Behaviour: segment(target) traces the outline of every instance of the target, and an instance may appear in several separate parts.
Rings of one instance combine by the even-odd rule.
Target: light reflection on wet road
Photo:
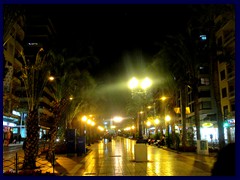
[[[91,152],[85,157],[81,160],[79,168],[75,168],[69,175],[80,176],[211,176],[210,172],[213,164],[215,161],[215,157],[213,157],[202,155],[198,155],[194,153],[178,153],[153,146],[147,145],[148,153],[148,162],[134,162],[134,149],[135,141],[124,138],[118,137],[109,142],[103,139],[100,143],[91,145]]]
[[[95,143],[90,146],[90,152],[85,156],[77,157],[79,156],[66,156],[66,154],[56,154],[57,161],[56,159],[57,164],[54,169],[56,173],[64,174],[68,176],[211,176],[210,172],[213,165],[216,160],[214,156],[200,155],[193,153],[180,152],[180,153],[150,145],[146,145],[148,153],[148,161],[144,162],[135,162],[134,147],[136,141],[129,139],[120,137],[116,137],[110,142],[103,140],[99,143]],[[49,171],[49,169],[41,165],[41,170],[45,172]],[[46,162],[38,158],[40,165],[46,163]],[[18,149],[19,155],[23,155],[23,151]],[[4,152],[4,160],[9,155]],[[21,149],[21,146],[17,147]]]

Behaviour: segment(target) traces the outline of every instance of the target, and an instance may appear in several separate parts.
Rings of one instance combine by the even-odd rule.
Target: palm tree
[[[25,155],[24,158],[23,168],[35,168],[36,166],[36,158],[38,154],[39,131],[38,112],[39,103],[43,93],[44,88],[47,82],[47,77],[49,73],[47,69],[47,65],[46,63],[48,58],[48,54],[44,52],[45,51],[41,48],[38,52],[36,56],[35,62],[26,61],[24,55],[22,56],[24,61],[24,66],[22,69],[22,75],[21,77],[24,83],[26,93],[27,97],[28,107],[28,116],[26,122],[27,135],[26,142],[26,147],[24,150]]]
[[[51,72],[56,78],[50,91],[54,94],[53,111],[54,116],[52,125],[49,132],[50,138],[49,146],[46,158],[49,160],[52,160],[55,149],[55,140],[58,132],[58,128],[63,121],[65,121],[65,129],[71,125],[71,121],[82,111],[85,109],[91,110],[89,107],[93,107],[92,99],[96,99],[93,95],[95,86],[95,81],[86,70],[80,70],[76,64],[80,61],[86,58],[79,58],[73,57],[68,59],[64,58],[64,54],[59,53],[55,50],[51,52],[53,58],[49,62],[49,66],[52,68]],[[70,101],[70,97],[74,98]],[[76,63],[74,65],[74,59]]]
[[[190,87],[192,91],[194,99],[195,113],[195,123],[197,130],[197,139],[200,140],[200,121],[199,117],[198,94],[198,86],[197,67],[202,64],[207,62],[202,60],[204,59],[208,60],[208,57],[210,57],[210,64],[212,75],[212,82],[214,89],[214,96],[216,100],[217,110],[217,119],[219,130],[219,139],[220,147],[224,147],[224,137],[222,121],[221,109],[220,102],[218,76],[217,68],[216,49],[215,33],[217,28],[213,28],[215,16],[220,12],[228,10],[228,6],[224,6],[219,9],[215,9],[219,6],[203,6],[196,8],[198,14],[195,14],[194,19],[190,21],[187,25],[187,33],[173,36],[169,36],[166,41],[162,43],[161,51],[158,54],[167,53],[169,58],[173,60],[172,67],[173,74],[177,81],[181,85],[180,88],[182,93],[181,96],[184,103],[186,85]],[[209,34],[208,47],[204,49],[199,47],[199,43],[195,41],[194,36],[199,35],[200,32]],[[186,105],[182,104],[182,110],[183,126],[184,130],[185,108]],[[185,134],[183,130],[183,139],[185,139],[184,134]]]
[[[15,36],[15,35],[19,30],[20,29],[15,29],[13,32],[13,27],[15,23],[16,23],[19,18],[24,18],[24,11],[22,7],[22,5],[16,5],[4,4],[3,6],[4,14],[3,18],[4,22],[3,27],[3,48],[9,40],[13,37]]]
[[[160,81],[158,86],[160,87],[164,87],[164,93],[169,93],[167,94],[163,94],[171,98],[169,102],[165,105],[169,108],[165,109],[173,116],[176,114],[173,111],[174,107],[176,107],[176,100],[178,92],[180,89],[181,105],[181,115],[183,128],[182,129],[182,145],[184,149],[186,145],[186,111],[185,113],[186,105],[186,74],[183,72],[186,72],[185,67],[177,53],[178,53],[174,47],[175,46],[170,46],[175,44],[177,43],[169,43],[169,45],[163,45],[161,51],[157,52],[159,53],[154,56],[154,60],[149,68],[149,72],[150,70],[155,73],[154,77],[159,77]],[[172,52],[176,52],[176,54],[170,53]],[[175,132],[173,130],[173,138]],[[165,43],[168,44],[168,42]]]
[[[212,82],[215,101],[217,113],[216,117],[218,125],[219,147],[221,148],[225,146],[223,122],[223,117],[221,107],[220,93],[219,86],[219,82],[218,61],[220,60],[217,56],[217,51],[227,52],[222,48],[224,47],[217,47],[216,40],[216,36],[215,38],[216,33],[222,25],[221,23],[226,23],[223,21],[218,24],[215,24],[215,18],[219,15],[223,15],[223,16],[225,20],[234,19],[234,6],[230,4],[225,6],[225,4],[223,5],[210,5],[206,6],[202,5],[197,8],[196,14],[189,24],[189,27],[193,30],[201,31],[207,35],[208,39],[208,47],[206,52],[207,56],[210,61],[210,65],[211,81]],[[229,58],[229,54],[224,54],[225,58],[221,56],[221,60],[225,59],[224,60],[234,59],[234,57]]]

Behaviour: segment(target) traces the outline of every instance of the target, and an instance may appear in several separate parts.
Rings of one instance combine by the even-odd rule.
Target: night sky
[[[183,27],[187,18],[189,18],[191,8],[186,7],[189,5],[160,5],[162,4],[154,5],[142,5],[138,4],[132,5],[105,5],[101,4],[97,5],[81,5],[55,4],[53,5],[36,5],[30,8],[34,13],[39,12],[40,14],[50,16],[55,27],[61,43],[74,49],[81,43],[92,46],[95,55],[100,59],[100,63],[97,69],[101,72],[107,70],[103,67],[107,66],[108,72],[117,74],[119,70],[125,71],[124,62],[124,57],[127,53],[131,53],[138,49],[145,55],[151,57],[158,52],[157,43],[164,37],[166,33],[174,33],[180,31]],[[138,63],[138,60],[134,59],[132,63],[134,64]]]
[[[131,76],[137,73],[141,73],[141,70],[145,68],[152,59],[153,55],[157,53],[160,49],[157,45],[168,34],[177,33],[183,30],[187,19],[189,18],[192,10],[188,5],[155,5],[141,5],[137,4],[133,5],[81,5],[55,4],[53,5],[37,5],[29,7],[29,12],[38,13],[42,15],[51,17],[53,23],[59,38],[59,43],[73,50],[77,50],[80,43],[87,46],[90,45],[93,49],[94,54],[98,57],[100,62],[94,68],[93,73],[98,82],[105,84],[105,92],[109,97],[109,113],[116,113],[121,114],[124,110],[127,94],[129,94],[129,90],[126,85]]]

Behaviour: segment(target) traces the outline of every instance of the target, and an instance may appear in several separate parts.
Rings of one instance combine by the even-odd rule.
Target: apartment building
[[[27,98],[25,88],[23,83],[20,77],[21,73],[21,69],[24,64],[22,56],[24,54],[26,61],[35,62],[36,55],[40,48],[47,50],[51,47],[52,38],[55,34],[55,30],[52,23],[50,19],[37,17],[33,15],[26,14],[24,17],[20,17],[14,25],[13,29],[10,33],[4,46],[4,80],[3,105],[4,109],[3,116],[3,125],[6,132],[10,130],[13,132],[13,137],[18,137],[20,133],[22,138],[26,138],[26,127],[25,127],[28,110]],[[44,90],[43,96],[40,101],[39,110],[39,117],[40,135],[40,139],[45,133],[46,135],[51,123],[49,117],[53,116],[51,111],[53,96],[50,92],[46,86]],[[45,116],[45,118],[41,117]]]
[[[219,59],[218,64],[219,80],[219,84],[221,99],[221,107],[222,113],[224,117],[224,124],[225,138],[229,142],[235,142],[235,22],[232,16],[227,18],[222,16],[218,16],[215,21],[216,24],[220,22],[221,26],[217,32],[216,35],[217,46],[219,47],[218,56]]]
[[[26,17],[26,24],[25,28],[26,32],[26,36],[24,40],[25,44],[24,48],[25,54],[25,58],[30,61],[33,62],[35,61],[36,55],[41,48],[45,51],[49,51],[47,50],[52,46],[55,35],[56,34],[55,29],[50,19],[47,17],[32,14]],[[53,94],[49,91],[48,86],[45,86],[44,90],[43,95],[40,100],[40,102],[38,112],[40,131],[40,139],[44,134],[46,135],[48,130],[51,125],[50,118],[47,117],[52,117],[53,115],[51,111],[52,108]],[[25,99],[23,98],[21,102],[22,103],[26,103]],[[52,84],[47,84],[47,85],[51,85]]]
[[[3,128],[5,136],[7,132],[11,131],[13,135],[12,138],[17,138],[20,133],[24,138],[25,134],[24,129],[25,124],[24,121],[26,117],[25,111],[20,109],[20,99],[17,91],[15,90],[23,85],[20,79],[19,73],[21,73],[21,69],[23,65],[23,61],[22,56],[24,50],[23,46],[23,42],[25,35],[24,29],[25,21],[25,17],[20,15],[16,21],[4,40],[4,47],[3,52],[4,56],[3,67],[4,65],[3,88]]]

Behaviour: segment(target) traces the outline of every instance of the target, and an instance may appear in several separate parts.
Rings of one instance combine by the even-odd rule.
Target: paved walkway
[[[118,137],[110,142],[102,140],[101,142],[93,144],[90,148],[90,152],[84,157],[77,157],[57,156],[57,164],[55,167],[55,172],[63,173],[67,176],[209,176],[212,174],[210,172],[214,162],[215,162],[215,156],[202,155],[198,155],[195,153],[179,153],[169,150],[161,148],[154,146],[146,145],[148,153],[147,160],[146,162],[136,162],[134,155],[134,147],[136,141],[124,138]]]
[[[49,161],[44,160],[44,156],[37,159],[37,165],[42,172],[58,173],[64,176],[210,176],[212,167],[216,159],[214,155],[200,155],[193,153],[182,152],[178,153],[172,150],[165,148],[161,148],[151,145],[147,145],[147,161],[143,162],[135,162],[134,147],[136,141],[130,139],[119,137],[117,137],[110,142],[103,140],[98,143],[95,143],[90,146],[87,154],[79,157],[75,155],[70,156],[57,154],[56,157],[56,163],[54,169]],[[23,158],[23,151],[19,150],[19,157]]]

